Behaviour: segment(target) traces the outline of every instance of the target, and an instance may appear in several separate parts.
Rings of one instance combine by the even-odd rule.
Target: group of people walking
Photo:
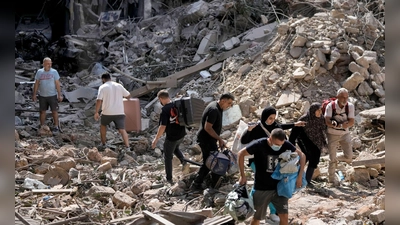
[[[351,164],[353,154],[349,128],[354,125],[354,105],[348,101],[349,96],[348,89],[340,88],[337,92],[336,100],[329,103],[323,113],[321,103],[312,103],[307,112],[295,123],[281,124],[276,121],[276,109],[268,107],[263,110],[260,120],[256,125],[249,125],[247,130],[243,134],[240,141],[247,146],[238,152],[239,178],[239,184],[244,185],[247,181],[244,171],[244,162],[245,156],[253,156],[249,161],[249,165],[255,174],[253,192],[253,199],[256,212],[252,218],[251,225],[258,225],[261,219],[266,217],[267,208],[270,207],[270,219],[280,221],[280,225],[288,224],[288,199],[277,194],[277,181],[270,177],[277,165],[279,155],[287,150],[297,153],[300,157],[300,168],[296,183],[297,188],[302,186],[302,176],[304,172],[308,184],[312,186],[311,181],[313,174],[319,163],[321,152],[324,147],[328,148],[330,162],[328,170],[330,182],[337,186],[339,182],[335,174],[338,161],[344,161]],[[203,112],[200,127],[197,133],[197,141],[201,149],[203,163],[190,187],[194,191],[204,189],[204,178],[211,172],[211,188],[218,188],[221,176],[213,173],[206,166],[206,160],[212,151],[222,150],[227,145],[221,137],[223,111],[231,107],[235,98],[231,93],[225,93],[220,96],[219,100],[209,103]],[[131,151],[128,136],[124,128],[125,120],[123,105],[123,98],[130,99],[130,93],[121,85],[112,81],[109,74],[103,74],[101,78],[103,83],[99,88],[94,119],[101,121],[101,145],[98,150],[104,149],[106,141],[106,129],[108,124],[114,122],[124,141],[125,147],[124,151]],[[160,90],[157,96],[162,106],[158,130],[151,146],[155,148],[161,136],[166,132],[166,137],[163,148],[165,164],[166,180],[172,184],[172,161],[174,153],[183,165],[187,164],[179,147],[186,133],[185,128],[177,123],[177,117],[172,110],[173,106],[167,90]],[[57,115],[58,102],[62,100],[61,88],[57,71],[51,68],[51,59],[46,57],[43,61],[43,69],[38,70],[36,75],[33,96],[32,98],[35,102],[39,92],[40,124],[44,126],[46,110],[50,107],[53,114],[54,124],[54,130],[59,131],[58,113]],[[339,144],[343,151],[343,157],[337,157],[336,153]],[[288,139],[285,133],[286,129],[292,129]],[[307,171],[303,170],[308,161]],[[102,109],[101,116],[98,112]]]

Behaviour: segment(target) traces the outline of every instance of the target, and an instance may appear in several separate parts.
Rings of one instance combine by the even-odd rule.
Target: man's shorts
[[[266,211],[268,206],[271,201],[275,207],[278,214],[288,214],[288,198],[280,196],[278,196],[276,190],[269,190],[265,191],[255,190],[253,197],[254,208],[256,211],[254,215],[254,219],[257,220],[264,220],[266,216]]]
[[[125,115],[101,115],[101,125],[105,126],[109,125],[113,121],[117,129],[125,129]]]
[[[48,110],[49,106],[50,106],[51,111],[57,111],[58,109],[58,102],[57,95],[53,96],[51,96],[45,97],[40,96],[38,97],[39,103],[39,109],[40,111],[44,111]]]

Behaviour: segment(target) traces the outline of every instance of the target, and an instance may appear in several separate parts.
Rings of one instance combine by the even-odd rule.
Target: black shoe
[[[183,168],[187,163],[188,162],[182,159],[181,162]]]
[[[197,184],[193,182],[189,188],[191,191],[202,191],[205,189],[203,189],[201,184]]]
[[[105,144],[100,144],[97,148],[99,152],[101,152],[105,150],[106,146]]]
[[[171,185],[174,185],[175,184],[172,179],[166,181]]]

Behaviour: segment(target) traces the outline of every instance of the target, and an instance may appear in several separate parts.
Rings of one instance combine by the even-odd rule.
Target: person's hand
[[[61,102],[62,102],[63,98],[63,96],[62,95],[58,95],[58,101]]]
[[[35,102],[36,102],[37,98],[36,94],[32,96],[32,101]]]
[[[296,188],[301,188],[302,186],[302,177],[300,176],[298,176],[296,180]]]
[[[151,148],[154,149],[155,149],[156,145],[158,141],[158,139],[154,138],[152,142]]]
[[[349,127],[348,124],[348,122],[343,122],[345,123],[341,124],[343,129],[345,129]]]
[[[247,182],[247,178],[245,177],[240,176],[239,179],[239,185],[245,185]]]
[[[294,123],[294,125],[300,127],[304,127],[305,126],[307,122],[303,121],[298,121]]]
[[[256,127],[258,125],[255,123],[249,123],[248,125],[248,129],[246,130],[250,131]]]
[[[226,147],[224,140],[220,138],[218,141],[219,143],[219,148],[222,149],[225,147]]]
[[[94,115],[95,122],[96,121],[98,121],[100,116],[98,112],[97,111]]]

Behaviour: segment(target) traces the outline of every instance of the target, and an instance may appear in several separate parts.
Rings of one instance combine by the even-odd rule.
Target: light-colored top
[[[51,68],[50,69],[49,71],[45,71],[43,67],[36,72],[35,79],[40,81],[38,90],[38,94],[43,97],[55,96],[57,93],[55,82],[55,81],[60,79],[60,77],[58,73],[55,69]]]
[[[345,122],[350,118],[355,118],[355,108],[353,104],[349,102],[347,103],[348,105],[348,111],[349,111],[348,115],[346,115],[345,106],[342,107],[344,108],[340,108],[338,104],[338,100],[334,100],[336,101],[329,103],[326,107],[325,113],[324,117],[330,117],[334,119],[338,122],[338,124]],[[327,131],[328,134],[341,135],[345,134],[349,132],[349,128],[343,129],[336,129],[328,126]],[[335,104],[336,115],[332,115],[332,104]]]
[[[107,81],[107,82],[101,85],[98,90],[98,94],[97,98],[98,100],[102,100],[102,114],[105,115],[124,115],[124,111],[123,98],[124,96],[128,96],[130,94],[121,84],[111,81]]]

